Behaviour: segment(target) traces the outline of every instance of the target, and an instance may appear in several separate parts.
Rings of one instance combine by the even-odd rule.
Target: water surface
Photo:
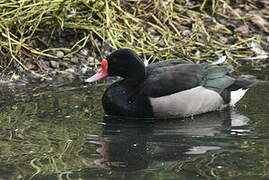
[[[236,107],[217,112],[209,113],[191,118],[167,120],[154,120],[150,119],[143,121],[104,116],[100,100],[104,90],[110,83],[102,83],[86,86],[79,82],[62,84],[58,83],[47,84],[17,85],[1,85],[0,90],[1,94],[0,101],[0,147],[0,179],[70,179],[83,180],[89,179],[93,180],[114,179],[146,180],[199,179],[269,179],[268,173],[269,156],[269,82],[262,82],[250,89],[245,97]]]

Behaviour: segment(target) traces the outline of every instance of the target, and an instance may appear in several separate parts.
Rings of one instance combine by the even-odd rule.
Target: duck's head
[[[87,82],[93,82],[104,78],[108,76],[118,76],[122,77],[126,79],[135,80],[140,80],[144,78],[145,76],[145,66],[142,60],[138,57],[136,53],[130,49],[124,48],[115,51],[101,61],[101,68],[98,73],[97,73],[84,81]]]

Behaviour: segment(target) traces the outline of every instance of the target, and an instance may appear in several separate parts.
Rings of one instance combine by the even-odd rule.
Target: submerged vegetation
[[[1,73],[9,74],[26,72],[35,73],[48,73],[55,69],[66,69],[73,65],[91,65],[96,64],[94,60],[106,55],[112,50],[122,47],[128,47],[136,50],[139,54],[152,61],[162,59],[183,57],[191,61],[211,61],[219,59],[226,60],[235,63],[254,59],[248,57],[259,56],[258,60],[267,58],[267,54],[263,49],[268,47],[268,39],[266,35],[269,31],[269,4],[267,0],[238,0],[234,1],[218,0],[209,1],[205,0],[194,1],[190,0],[167,0],[163,1],[157,0],[148,1],[144,0],[106,0],[102,1],[94,0],[34,0],[15,1],[9,0],[0,2],[0,67]]]

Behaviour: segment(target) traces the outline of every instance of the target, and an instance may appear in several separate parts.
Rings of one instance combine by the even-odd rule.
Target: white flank
[[[184,117],[216,110],[220,108],[221,108],[224,103],[222,97],[216,92],[205,88],[201,86],[194,88],[176,93],[166,96],[154,98],[150,98],[151,106],[152,104],[154,114],[159,117],[178,116],[182,116]]]
[[[239,89],[235,91],[231,91],[231,98],[230,105],[233,106],[244,96],[248,89],[241,89],[243,88]]]

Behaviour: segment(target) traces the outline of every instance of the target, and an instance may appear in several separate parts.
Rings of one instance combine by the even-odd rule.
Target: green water
[[[107,84],[84,85],[79,82],[74,83],[60,84],[6,85],[1,85],[0,90],[1,94],[0,101],[0,180],[19,179],[40,179],[49,180],[60,179],[88,180],[123,179],[136,180],[211,179],[269,179],[269,82],[262,82],[251,89],[235,109],[227,109],[220,112],[210,113],[192,118],[161,121],[141,121],[104,117],[100,99]]]

